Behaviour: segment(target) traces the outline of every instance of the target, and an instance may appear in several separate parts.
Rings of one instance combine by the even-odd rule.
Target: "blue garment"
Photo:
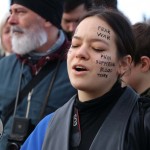
[[[34,132],[31,133],[27,140],[26,140],[21,148],[21,150],[41,150],[42,148],[43,143],[47,127],[53,115],[53,113],[49,115],[44,118],[37,126],[34,131]]]
[[[17,94],[19,79],[20,74],[22,74],[21,85],[21,89],[33,78],[31,72],[30,68],[28,65],[24,65],[23,69],[21,71],[22,64],[20,60],[18,60],[15,54],[12,55],[4,58],[0,60],[0,115],[1,115],[3,111],[9,109],[7,107],[16,96]],[[50,93],[48,104],[45,110],[45,115],[52,113],[54,111],[68,101],[76,92],[76,91],[71,85],[68,76],[66,64],[66,60],[63,60],[60,64],[54,84],[52,88],[51,95]],[[31,104],[29,114],[29,118],[30,118],[33,125],[36,125],[38,121],[41,108],[49,87],[54,69],[50,71],[50,72],[44,79],[40,81],[36,87],[34,88],[33,93],[31,100]],[[0,148],[4,150],[6,149],[6,146],[9,133],[10,135],[13,120],[12,119],[12,118],[13,113],[9,118],[5,126],[4,131],[2,138],[0,142]],[[26,113],[27,105],[27,96],[26,96],[18,107],[17,106],[16,116],[23,117],[25,117]],[[52,64],[55,65],[57,64]]]

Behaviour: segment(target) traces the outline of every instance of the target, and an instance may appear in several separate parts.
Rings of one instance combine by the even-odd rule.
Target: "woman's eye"
[[[79,46],[77,45],[71,45],[71,48],[77,48]]]
[[[105,50],[101,48],[94,48],[92,49],[98,52],[103,52]]]

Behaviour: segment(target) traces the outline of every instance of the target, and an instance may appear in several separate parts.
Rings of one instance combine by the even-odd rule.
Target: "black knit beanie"
[[[18,4],[24,6],[38,14],[42,17],[46,19],[46,20],[51,22],[52,24],[58,28],[61,28],[61,21],[63,10],[63,0],[11,0],[11,5],[14,4]]]

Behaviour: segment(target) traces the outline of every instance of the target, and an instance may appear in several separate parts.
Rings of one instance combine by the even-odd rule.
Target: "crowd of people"
[[[138,22],[132,25],[128,18],[117,7],[117,0],[62,0],[11,0],[10,8],[10,12],[6,13],[0,23],[0,86],[0,149],[5,150],[50,150],[101,150],[150,150],[150,145],[150,63],[150,22]]]

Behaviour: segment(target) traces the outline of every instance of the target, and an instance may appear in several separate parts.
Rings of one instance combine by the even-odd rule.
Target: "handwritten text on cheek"
[[[98,77],[102,77],[107,78],[109,74],[113,71],[113,67],[115,67],[115,63],[111,61],[111,56],[101,54],[101,59],[100,60],[96,60],[96,64],[99,64],[100,66],[99,73],[97,73]]]

